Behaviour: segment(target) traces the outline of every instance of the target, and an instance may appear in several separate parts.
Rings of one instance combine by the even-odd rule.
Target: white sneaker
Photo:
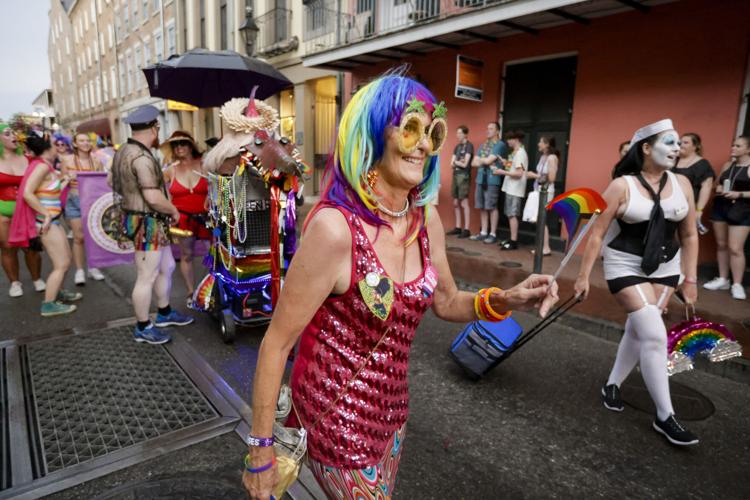
[[[727,278],[717,277],[703,285],[703,288],[710,290],[726,290],[730,289],[731,282]]]
[[[746,298],[746,294],[742,284],[736,283],[731,286],[731,294],[733,298],[734,299],[741,300],[745,300]]]
[[[22,283],[18,281],[13,281],[9,289],[9,296],[13,298],[22,297],[23,293]]]
[[[39,279],[33,282],[33,284],[36,292],[44,292],[46,289],[46,284],[44,280],[40,279]]]
[[[74,282],[76,286],[85,286],[86,282],[86,278],[85,273],[83,269],[77,269],[74,276]]]
[[[98,268],[89,268],[88,270],[88,274],[93,280],[98,281],[102,281],[106,278]]]

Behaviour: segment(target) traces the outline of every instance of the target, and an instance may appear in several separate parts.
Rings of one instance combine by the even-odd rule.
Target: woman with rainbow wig
[[[8,241],[11,221],[15,210],[18,191],[30,161],[23,153],[23,147],[18,139],[14,130],[7,123],[0,123],[0,251],[2,267],[10,283],[9,295],[14,298],[23,296],[23,287],[20,281],[20,271],[18,259],[18,247],[10,245]],[[42,293],[46,287],[45,282],[41,278],[41,256],[39,252],[25,247],[23,250],[27,267],[31,275],[35,290]]]
[[[439,175],[439,153],[446,136],[446,109],[423,84],[400,74],[385,74],[366,85],[355,94],[341,116],[334,154],[324,177],[324,195],[308,217],[300,246],[291,264],[275,312],[260,349],[253,390],[253,419],[243,483],[252,499],[268,499],[277,480],[272,433],[280,385],[288,355],[300,338],[290,382],[294,410],[286,424],[307,430],[308,465],[329,498],[391,498],[403,442],[408,411],[408,358],[415,331],[428,307],[441,319],[460,322],[482,319],[504,319],[513,307],[536,301],[543,316],[557,300],[557,291],[549,276],[533,275],[510,290],[489,289],[477,294],[457,290],[447,262],[443,228],[439,218],[430,214],[430,203],[437,194]]]

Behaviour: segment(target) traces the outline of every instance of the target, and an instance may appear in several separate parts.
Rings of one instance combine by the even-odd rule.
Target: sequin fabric
[[[358,217],[339,207],[347,219],[352,235],[352,276],[349,290],[342,295],[327,298],[303,332],[291,377],[291,386],[295,407],[308,431],[308,452],[311,459],[330,467],[349,469],[362,469],[379,463],[394,433],[405,424],[408,414],[408,366],[410,349],[416,328],[434,298],[425,288],[425,269],[431,266],[428,237],[424,228],[418,238],[422,253],[423,271],[416,280],[394,286],[394,301],[388,318],[384,321],[376,317],[367,307],[356,285],[370,272],[386,275]],[[346,392],[315,426],[311,427],[318,417],[325,412],[366,360],[370,352],[387,329],[389,333]],[[292,419],[290,425],[298,424]]]

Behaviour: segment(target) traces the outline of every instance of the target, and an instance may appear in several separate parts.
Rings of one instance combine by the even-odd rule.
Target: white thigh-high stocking
[[[655,404],[657,411],[657,416],[660,420],[664,420],[673,413],[670,395],[667,368],[667,355],[666,351],[667,341],[666,329],[663,322],[660,309],[654,305],[647,305],[634,312],[628,314],[628,319],[632,326],[633,331],[640,345],[640,366],[644,381]]]
[[[639,361],[640,355],[640,343],[633,329],[632,322],[629,316],[625,324],[624,334],[619,345],[615,362],[606,385],[614,384],[619,387],[627,377]]]

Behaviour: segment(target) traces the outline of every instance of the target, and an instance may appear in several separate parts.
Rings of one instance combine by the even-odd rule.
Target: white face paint
[[[679,156],[680,146],[680,139],[676,131],[670,130],[662,133],[652,148],[652,159],[655,165],[666,170],[674,166]]]

